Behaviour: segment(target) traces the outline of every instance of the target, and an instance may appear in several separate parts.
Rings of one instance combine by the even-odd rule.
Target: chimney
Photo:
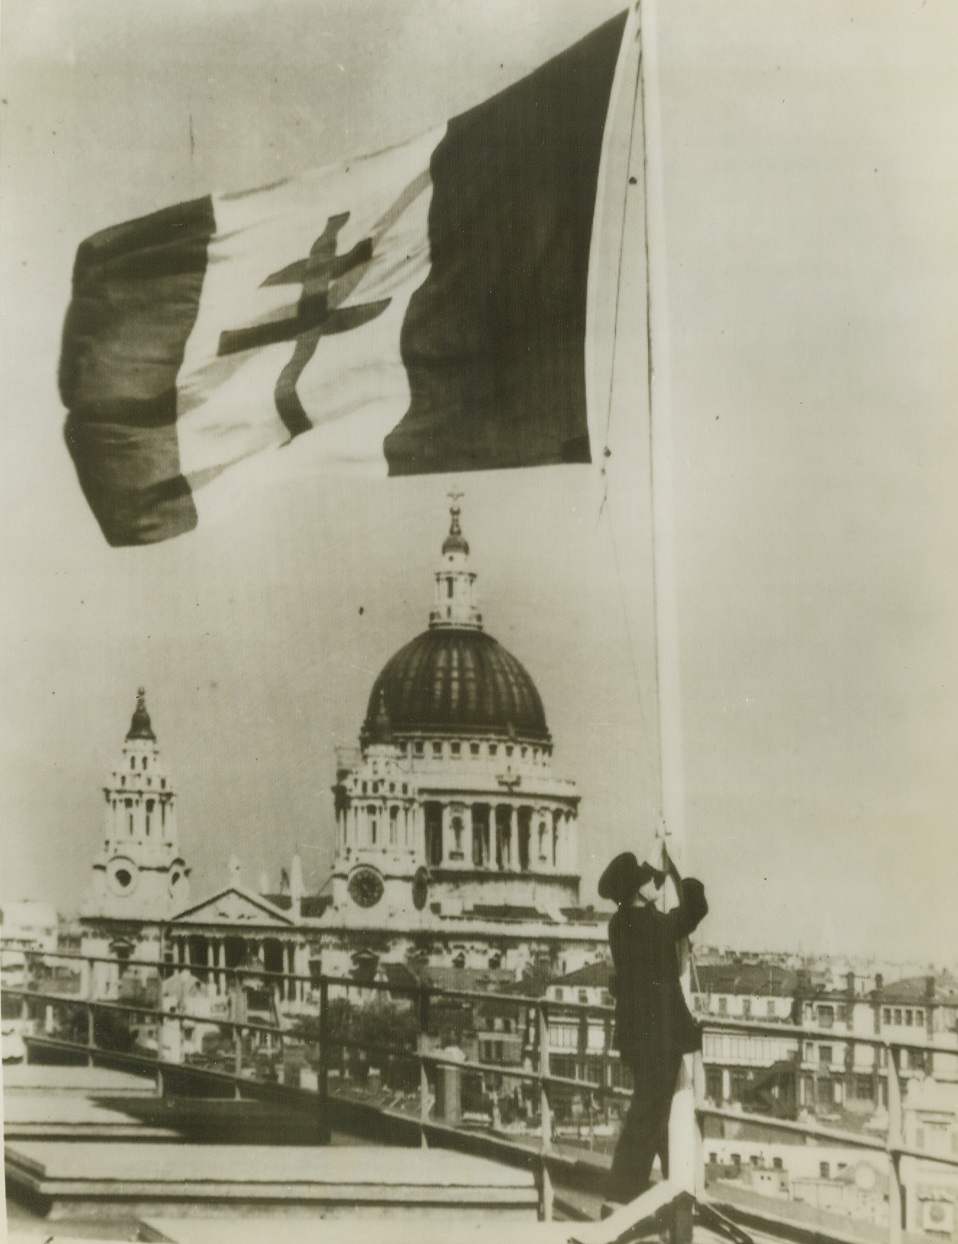
[[[299,919],[301,914],[301,905],[304,894],[304,882],[300,855],[294,854],[291,861],[289,890],[291,899],[291,913],[295,919]]]
[[[925,999],[930,1002],[934,1001],[936,994],[936,981],[934,975],[926,975],[925,980]]]
[[[846,974],[846,991],[849,999],[854,999],[855,995],[855,990],[856,978],[854,970],[849,970]]]
[[[883,994],[884,984],[884,979],[883,974],[880,972],[875,975],[875,992],[880,995]]]

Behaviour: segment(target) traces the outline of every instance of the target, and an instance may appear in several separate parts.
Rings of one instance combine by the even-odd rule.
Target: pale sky
[[[252,885],[265,867],[273,882],[297,845],[315,885],[329,874],[335,746],[355,744],[372,680],[391,653],[425,626],[450,485],[458,481],[487,628],[528,667],[544,699],[559,774],[579,781],[583,899],[612,852],[649,845],[655,784],[655,708],[644,635],[626,634],[622,598],[643,587],[647,567],[624,556],[598,509],[590,473],[578,468],[377,483],[300,479],[252,497],[232,521],[151,549],[109,550],[84,504],[63,441],[55,371],[75,249],[95,229],[213,189],[240,189],[396,142],[450,117],[526,72],[620,8],[618,2],[287,0],[6,0],[3,11],[0,324],[3,374],[1,894],[78,907],[103,826],[100,786],[121,746],[140,682],[179,798],[181,840],[199,895],[221,881],[234,849]],[[891,4],[837,0],[667,0],[660,15],[660,69],[676,528],[677,618],[688,861],[710,889],[706,942],[954,962],[958,941],[954,836],[958,789],[958,362],[958,90],[958,12],[949,0]]]

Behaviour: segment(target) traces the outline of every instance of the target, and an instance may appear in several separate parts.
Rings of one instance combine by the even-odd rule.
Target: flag
[[[230,467],[309,435],[310,457],[334,471],[401,475],[590,461],[585,392],[586,307],[590,249],[604,128],[625,22],[623,13],[499,94],[442,126],[390,150],[309,172],[251,192],[208,195],[99,232],[79,245],[63,338],[59,381],[67,416],[64,433],[83,491],[109,543],[121,546],[159,541],[194,528],[201,491]]]

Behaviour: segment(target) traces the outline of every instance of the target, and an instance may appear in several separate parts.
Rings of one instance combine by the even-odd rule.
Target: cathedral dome
[[[418,733],[467,735],[480,734],[543,743],[551,741],[541,699],[532,679],[521,663],[492,637],[480,629],[456,626],[431,628],[408,643],[388,661],[373,685],[362,735],[367,738],[374,732],[376,720],[385,708],[391,730],[396,735]]]

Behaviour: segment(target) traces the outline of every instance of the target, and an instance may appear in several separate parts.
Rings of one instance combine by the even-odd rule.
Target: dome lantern
[[[138,739],[144,739],[156,742],[156,737],[152,729],[150,717],[145,704],[145,690],[141,685],[137,692],[137,703],[131,721],[130,730],[126,736],[127,740]]]
[[[469,569],[469,546],[461,530],[459,501],[461,493],[454,491],[449,494],[452,503],[450,509],[450,529],[442,545],[440,569],[435,573],[435,592],[434,605],[428,622],[431,628],[482,629],[482,616],[475,603],[475,586],[476,574]]]

